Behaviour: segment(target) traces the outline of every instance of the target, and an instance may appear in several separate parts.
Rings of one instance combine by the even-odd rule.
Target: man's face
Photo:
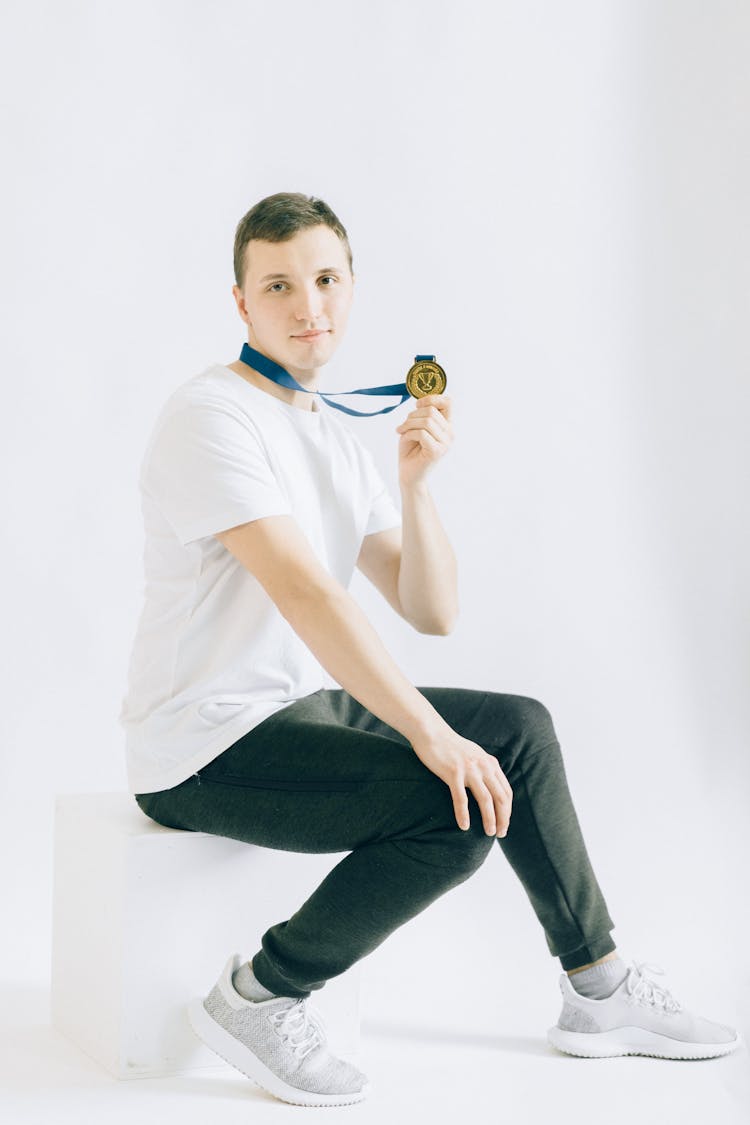
[[[232,287],[240,315],[248,326],[248,341],[250,345],[279,363],[295,376],[312,374],[329,360],[342,338],[347,322],[353,295],[353,281],[344,244],[330,227],[323,224],[300,231],[289,241],[278,243],[252,239],[245,250],[247,267],[243,289]],[[314,337],[302,338],[314,330],[322,333]]]

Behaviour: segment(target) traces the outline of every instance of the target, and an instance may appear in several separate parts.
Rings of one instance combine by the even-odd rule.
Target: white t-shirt
[[[132,794],[162,790],[179,784],[276,711],[320,689],[338,686],[288,623],[257,579],[214,537],[214,533],[267,515],[287,513],[294,516],[325,568],[348,588],[364,536],[401,524],[401,516],[369,453],[338,412],[313,398],[313,411],[292,406],[251,384],[227,366],[214,364],[174,390],[158,415],[141,464],[139,482],[144,528],[144,600],[130,658],[127,690],[117,722],[125,729],[128,784]]]

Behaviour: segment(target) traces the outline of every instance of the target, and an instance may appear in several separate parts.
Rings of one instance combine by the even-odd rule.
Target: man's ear
[[[250,325],[250,322],[245,303],[242,291],[236,283],[232,286],[232,291],[238,310],[239,314],[246,324]]]

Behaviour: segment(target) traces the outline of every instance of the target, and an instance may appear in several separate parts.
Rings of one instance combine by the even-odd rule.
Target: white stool
[[[249,959],[261,945],[261,936],[268,927],[291,916],[346,853],[309,854],[277,851],[206,833],[166,828],[147,817],[129,793],[58,794],[55,804],[55,834],[51,992],[51,1024],[118,1078],[175,1074],[203,1067],[229,1066],[197,1039],[188,1022],[185,1006],[194,995],[206,995],[220,974],[230,953],[237,951]],[[356,1063],[360,1044],[360,967],[359,962],[310,995],[325,1020],[331,1051]]]

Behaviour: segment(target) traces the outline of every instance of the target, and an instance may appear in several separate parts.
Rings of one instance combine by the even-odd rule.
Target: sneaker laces
[[[647,978],[644,974],[647,971],[664,975],[664,969],[660,966],[652,963],[640,962],[634,962],[627,979],[627,991],[639,1002],[667,1012],[677,1012],[682,1010],[682,1004],[676,1000],[668,989]]]
[[[289,1043],[297,1056],[302,1059],[319,1044],[323,1042],[324,1024],[321,1015],[312,1009],[308,1010],[307,997],[297,999],[288,1007],[270,1014],[269,1018],[283,1040]]]

